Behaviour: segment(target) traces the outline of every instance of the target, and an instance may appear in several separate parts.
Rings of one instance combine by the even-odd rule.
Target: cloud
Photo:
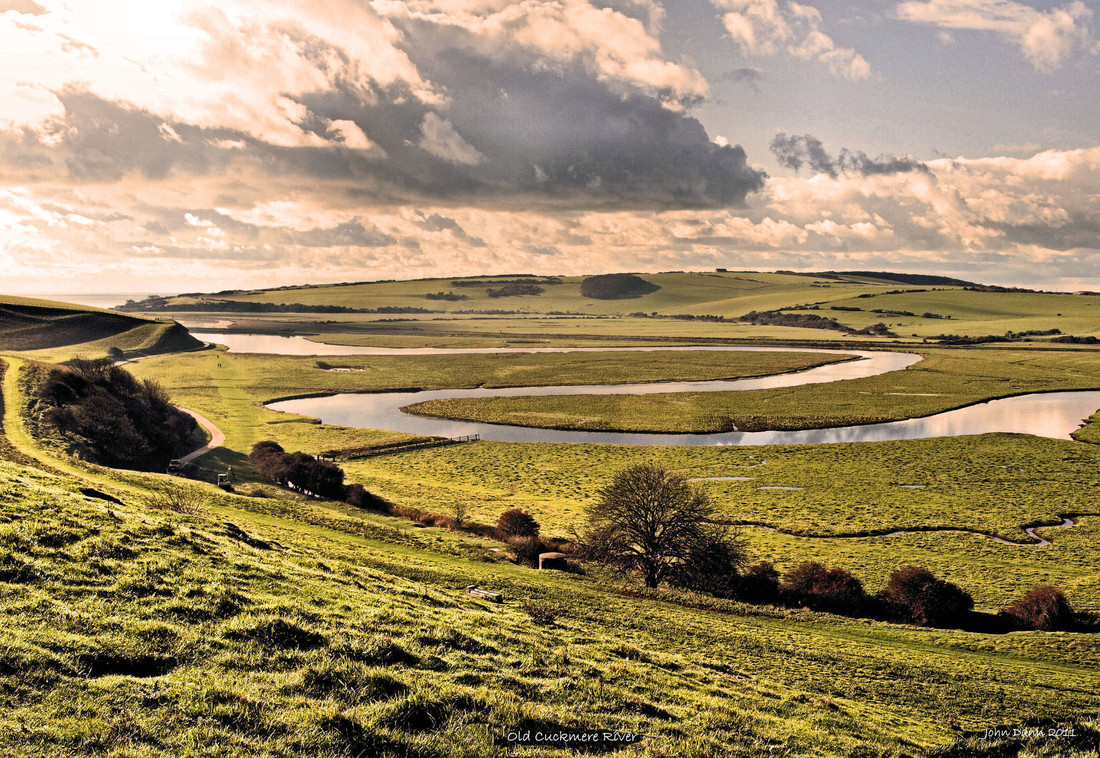
[[[20,14],[35,16],[45,14],[46,10],[41,6],[32,0],[0,0],[0,13],[13,12]]]
[[[421,138],[418,144],[425,151],[448,162],[470,166],[484,162],[485,158],[478,150],[467,143],[457,132],[452,124],[434,113],[430,112],[425,114],[421,126]]]
[[[862,175],[889,174],[918,171],[928,173],[926,164],[909,157],[880,156],[873,160],[862,151],[852,151],[844,147],[835,159],[826,151],[821,141],[811,135],[789,135],[780,131],[771,141],[770,148],[780,165],[798,171],[806,164],[814,173],[826,174],[834,178],[843,173],[853,173]]]
[[[748,86],[753,92],[760,93],[759,85],[766,78],[760,69],[751,67],[742,67],[725,74],[723,78],[738,84]]]
[[[689,60],[670,61],[661,48],[659,33],[664,13],[659,4],[646,0],[620,0],[594,3],[583,0],[529,0],[520,3],[490,2],[483,0],[393,0],[379,4],[387,18],[405,30],[414,22],[429,23],[441,30],[464,31],[473,50],[496,57],[514,56],[537,61],[540,68],[552,71],[579,67],[620,93],[644,92],[675,106],[691,105],[708,95],[708,83]]]
[[[724,27],[732,40],[746,53],[752,55],[773,55],[782,50],[795,57],[822,62],[834,74],[852,80],[864,80],[870,78],[871,66],[855,49],[837,46],[833,39],[823,31],[824,23],[820,12],[814,7],[789,0],[710,0],[715,8],[719,10]]]
[[[318,10],[304,0],[271,0],[259,15],[248,0],[122,4],[105,16],[58,0],[42,0],[47,12],[26,23],[0,15],[0,40],[34,70],[5,67],[0,75],[0,164],[18,181],[120,182],[139,175],[150,182],[209,176],[236,183],[229,196],[314,190],[327,204],[408,203],[441,199],[478,205],[539,203],[556,207],[707,207],[737,205],[763,186],[764,173],[752,167],[740,146],[714,143],[685,109],[707,95],[707,84],[691,62],[669,59],[660,47],[661,6],[645,0],[592,4],[578,0],[529,0],[523,3],[448,0],[362,4],[356,0],[339,0]]]
[[[228,183],[223,176],[197,178],[182,191],[171,185],[132,180],[0,190],[0,232],[6,241],[0,257],[10,287],[49,273],[50,281],[66,279],[108,290],[120,280],[149,291],[211,289],[210,281],[230,281],[245,287],[361,279],[476,274],[489,270],[554,274],[620,270],[649,271],[690,268],[891,269],[933,272],[1004,284],[1096,289],[1084,276],[1100,269],[1100,147],[1080,150],[1047,150],[1028,157],[944,158],[925,162],[926,171],[810,173],[773,177],[749,207],[652,211],[647,209],[563,210],[555,208],[427,204],[373,208],[368,217],[357,204],[335,207],[317,192],[298,193],[293,199],[252,201],[233,207],[211,201],[236,190],[235,203],[247,197],[247,172]]]
[[[57,93],[79,89],[108,101],[123,102],[167,120],[210,129],[227,128],[276,146],[323,146],[330,143],[321,130],[310,128],[312,114],[300,102],[304,95],[321,91],[350,91],[365,102],[377,96],[379,89],[400,85],[421,100],[433,103],[437,96],[396,45],[400,34],[366,4],[341,0],[319,6],[300,0],[272,0],[261,14],[249,0],[226,0],[220,3],[161,0],[156,3],[125,3],[120,0],[70,4],[57,0],[43,0],[43,14],[24,24],[10,14],[0,14],[0,45],[21,65],[4,67],[0,74],[0,111],[10,127],[27,127],[39,131],[65,114]],[[333,141],[344,143],[347,135],[336,134]]]
[[[1050,73],[1060,68],[1076,50],[1095,52],[1097,48],[1092,42],[1091,26],[1093,11],[1079,0],[1043,11],[1013,0],[908,0],[897,5],[897,14],[900,19],[916,23],[930,24],[942,29],[970,30],[991,32],[1020,47],[1027,60],[1040,72]]]
[[[384,157],[386,153],[368,138],[360,126],[353,121],[345,119],[329,120],[325,134],[337,142],[350,149],[373,153],[380,157]]]
[[[458,240],[475,247],[486,247],[487,243],[482,239],[468,234],[460,224],[453,218],[436,213],[426,216],[420,212],[419,219],[415,223],[421,228],[430,232],[449,232]]]
[[[329,228],[317,228],[299,232],[295,231],[284,233],[282,237],[286,244],[313,247],[329,248],[334,247],[384,247],[396,244],[396,238],[379,230],[375,227],[363,224],[360,219],[354,219]]]

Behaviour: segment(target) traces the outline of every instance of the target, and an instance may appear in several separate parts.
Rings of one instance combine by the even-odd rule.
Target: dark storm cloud
[[[191,209],[147,207],[142,210],[154,218],[142,224],[141,228],[153,234],[162,236],[190,229],[200,230],[206,227],[213,227],[232,235],[233,240],[246,240],[251,244],[260,244],[317,248],[340,247],[383,247],[397,243],[397,239],[358,217],[334,226],[300,230],[246,223],[211,208]]]
[[[842,173],[853,173],[865,176],[904,173],[916,171],[930,173],[926,165],[912,158],[883,156],[871,160],[863,151],[851,151],[844,147],[835,159],[826,151],[821,141],[811,135],[790,135],[781,132],[776,134],[770,145],[771,151],[782,166],[798,171],[804,166],[816,173],[823,173],[835,178]]]
[[[710,207],[742,204],[747,194],[761,189],[766,175],[750,166],[742,148],[713,144],[699,122],[682,112],[665,107],[658,96],[624,93],[595,78],[581,62],[563,63],[551,69],[519,54],[487,56],[478,51],[478,42],[463,30],[412,21],[403,24],[407,54],[427,78],[444,86],[452,101],[444,114],[468,143],[488,157],[483,164],[461,168],[461,179],[474,182],[478,191],[498,194],[519,191],[526,195],[599,207]],[[360,124],[374,138],[369,124]]]
[[[169,125],[152,114],[108,101],[87,93],[68,91],[59,97],[66,110],[64,124],[54,124],[54,136],[60,140],[59,146],[64,164],[70,177],[79,181],[115,181],[132,172],[138,172],[148,179],[164,179],[176,168],[192,173],[203,174],[228,162],[226,151],[216,149],[210,141],[240,136],[228,130],[206,130],[184,124]]]
[[[360,220],[356,219],[330,228],[320,228],[304,231],[284,231],[279,236],[287,244],[308,247],[335,247],[339,246],[362,247],[382,247],[397,243],[396,238],[381,231],[375,227],[364,225]]]
[[[561,251],[557,246],[549,245],[528,245],[524,247],[526,251],[534,255],[543,256],[554,256],[559,255]]]
[[[733,83],[749,87],[754,92],[759,93],[760,89],[759,85],[765,78],[763,73],[760,69],[749,67],[742,67],[734,70],[724,75],[722,78]]]
[[[153,220],[154,221],[149,221],[141,225],[140,229],[149,233],[161,236],[165,236],[171,233],[170,229],[163,223],[159,221]]]
[[[1068,222],[1056,225],[1050,225],[1038,223],[1021,224],[989,223],[983,224],[988,228],[1001,232],[1007,240],[1017,243],[1031,245],[1053,250],[1064,251],[1079,249],[1100,250],[1100,216],[1091,217],[1081,214],[1074,214]]]

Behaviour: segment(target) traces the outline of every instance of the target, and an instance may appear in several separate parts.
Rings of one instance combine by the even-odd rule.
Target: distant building
[[[716,272],[719,273],[726,273],[728,269],[724,268],[716,268]]]

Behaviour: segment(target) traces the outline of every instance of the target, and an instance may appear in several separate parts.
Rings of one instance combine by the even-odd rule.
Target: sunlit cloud
[[[1094,11],[1079,0],[1045,10],[1041,10],[1013,0],[907,0],[897,6],[897,16],[906,21],[933,25],[942,29],[969,30],[991,32],[1020,47],[1027,60],[1039,71],[1049,73],[1063,66],[1075,51],[1097,52],[1098,48],[1093,41],[1091,26]]]
[[[871,73],[871,66],[855,49],[838,46],[824,30],[824,23],[820,12],[812,6],[788,0],[710,0],[721,15],[722,21],[729,36],[747,55],[774,55],[781,51],[804,60],[813,60],[825,64],[832,73],[853,80],[867,79]]]

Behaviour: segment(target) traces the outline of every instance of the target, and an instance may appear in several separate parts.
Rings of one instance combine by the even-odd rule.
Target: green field
[[[794,343],[786,353],[624,353],[308,358],[230,354],[213,348],[141,357],[127,368],[162,384],[180,405],[203,413],[226,433],[226,445],[198,461],[208,479],[232,465],[241,478],[235,495],[202,483],[182,484],[186,511],[172,510],[178,479],[96,467],[61,456],[27,431],[20,378],[27,362],[106,353],[104,338],[32,352],[7,350],[0,465],[0,755],[567,756],[571,750],[507,746],[510,729],[575,727],[640,731],[648,738],[617,756],[914,756],[971,732],[1036,718],[1084,724],[1100,707],[1100,635],[1075,632],[990,634],[913,627],[721,600],[674,590],[642,591],[638,580],[590,566],[585,574],[538,572],[507,562],[494,542],[296,495],[255,478],[246,453],[263,438],[309,452],[406,438],[386,430],[348,429],[267,410],[261,402],[292,395],[405,388],[490,387],[738,377],[806,368],[834,358],[797,352],[805,336],[860,343],[837,332],[664,319],[507,317],[511,336],[499,336],[498,321],[461,315],[375,324],[360,314],[280,314],[241,318],[241,322],[367,344],[629,344],[667,336],[689,341],[789,334]],[[614,473],[634,463],[655,462],[697,479],[724,519],[740,526],[751,560],[771,560],[783,571],[809,559],[846,567],[874,593],[901,564],[922,565],[969,590],[981,611],[995,612],[1041,582],[1059,585],[1077,610],[1100,612],[1100,445],[998,434],[898,442],[756,447],[651,447],[480,442],[340,463],[349,479],[396,504],[444,514],[466,505],[473,520],[489,523],[510,507],[531,511],[547,535],[567,537]],[[794,428],[919,415],[1010,393],[1097,387],[1097,353],[1036,343],[944,349],[916,341],[924,360],[908,370],[873,378],[775,391],[616,398],[515,398],[504,414],[555,413],[570,423],[590,412],[597,423],[701,429],[721,417],[742,427]],[[1061,319],[1078,334],[1095,333],[1091,297],[918,288],[885,281],[746,274],[654,274],[662,289],[637,300],[587,303],[610,314],[660,310],[717,314],[819,301],[866,309],[836,314],[856,327],[872,308],[952,312],[941,332],[1002,333]],[[451,287],[438,281],[279,290],[231,297],[374,307]],[[512,307],[530,299],[548,310],[584,307],[575,277],[535,297],[490,299],[473,287],[468,301],[425,301],[432,308]],[[1075,527],[1039,529],[1053,544],[1037,548],[1022,529],[1069,514],[1084,514]],[[471,582],[505,593],[501,606],[466,598],[462,589]],[[524,600],[554,606],[557,622],[543,626],[523,610]],[[972,738],[964,755],[999,756],[997,743]],[[1077,437],[1100,442],[1100,412]],[[120,499],[119,505],[80,493],[90,486]],[[158,334],[126,331],[135,346]],[[482,414],[501,400],[458,409]],[[335,372],[317,362],[363,370]]]
[[[445,512],[456,499],[468,504],[474,519],[489,521],[513,506],[532,512],[549,533],[565,536],[581,522],[583,509],[619,469],[641,462],[658,462],[693,478],[746,477],[746,481],[700,481],[727,520],[764,523],[791,533],[786,537],[748,526],[743,530],[756,560],[766,559],[788,569],[810,555],[855,568],[877,590],[891,570],[905,563],[930,564],[959,579],[986,609],[1001,608],[1021,586],[1046,581],[1061,585],[1082,606],[1100,610],[1100,579],[1093,552],[1100,518],[1084,518],[1076,528],[1047,530],[1054,544],[1044,548],[998,544],[985,537],[959,532],[847,539],[812,539],[795,535],[848,535],[911,528],[956,528],[997,535],[1012,541],[1031,543],[1022,528],[1033,523],[1058,523],[1060,513],[1098,513],[1100,447],[1013,434],[879,443],[720,448],[686,448],[496,443],[491,442],[356,461],[344,465],[353,479],[396,502],[413,502],[430,511]],[[923,485],[923,489],[906,489],[902,485]]]

